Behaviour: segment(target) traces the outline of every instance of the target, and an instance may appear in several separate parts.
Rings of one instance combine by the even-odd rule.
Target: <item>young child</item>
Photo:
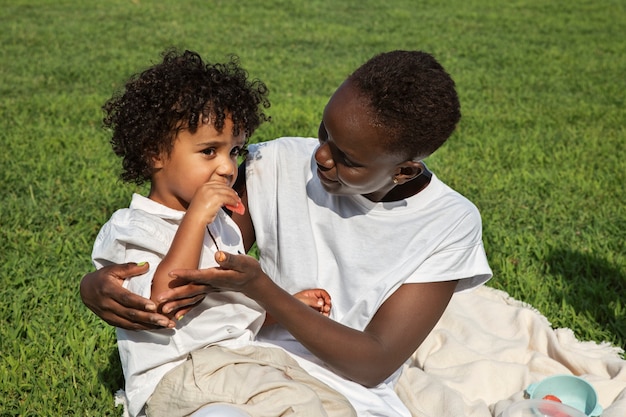
[[[149,197],[134,194],[129,209],[118,210],[102,228],[95,241],[92,256],[96,268],[123,262],[150,262],[149,273],[124,283],[128,290],[157,302],[159,295],[170,288],[172,278],[167,274],[174,268],[205,268],[217,266],[214,256],[216,252],[244,253],[240,230],[223,208],[242,213],[244,205],[232,187],[237,176],[237,159],[244,154],[247,140],[262,122],[268,119],[262,109],[269,107],[266,85],[257,80],[250,81],[235,59],[225,64],[205,64],[196,52],[165,52],[162,62],[129,79],[122,94],[112,97],[103,107],[105,113],[104,124],[113,131],[111,142],[115,153],[123,159],[123,180],[139,183],[150,182]],[[159,415],[159,408],[144,407],[161,379],[169,372],[200,351],[213,352],[209,347],[221,346],[220,355],[249,345],[262,325],[265,315],[257,303],[238,292],[212,292],[184,317],[178,316],[175,328],[140,331],[117,329],[118,346],[125,378],[125,399],[130,415]],[[295,294],[297,298],[326,315],[330,312],[330,298],[324,290],[314,289]],[[316,401],[347,401],[319,383],[320,387]],[[185,400],[180,400],[181,414],[190,414],[198,408],[196,403],[185,411]],[[215,392],[216,398],[206,403],[223,400]],[[306,373],[300,373],[310,388]],[[251,367],[264,360],[256,358]],[[220,407],[215,413],[227,415]]]

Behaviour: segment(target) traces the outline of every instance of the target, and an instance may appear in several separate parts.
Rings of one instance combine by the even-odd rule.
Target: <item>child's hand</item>
[[[237,194],[229,185],[216,182],[210,182],[204,184],[197,189],[190,204],[186,215],[198,216],[203,224],[208,224],[214,221],[219,211],[225,206],[232,211],[239,212],[239,210],[244,208],[243,204]]]
[[[305,304],[317,310],[322,314],[327,317],[330,315],[331,305],[331,298],[326,290],[317,288],[318,289],[309,289],[298,292],[293,296]]]

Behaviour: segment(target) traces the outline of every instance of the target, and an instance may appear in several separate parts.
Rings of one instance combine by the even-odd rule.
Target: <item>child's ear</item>
[[[395,184],[399,185],[410,181],[421,174],[423,172],[424,168],[420,161],[409,160],[397,165],[393,180]]]
[[[152,163],[152,169],[158,169],[163,168],[164,164],[164,156],[161,154],[157,154],[159,155],[154,155],[150,158]]]

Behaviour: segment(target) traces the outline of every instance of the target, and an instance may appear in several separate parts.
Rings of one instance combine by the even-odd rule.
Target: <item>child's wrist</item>
[[[215,215],[211,216],[207,216],[205,211],[197,210],[193,210],[190,206],[190,208],[185,214],[184,219],[188,223],[192,223],[201,227],[203,227],[208,224],[212,223],[212,219],[215,218]]]

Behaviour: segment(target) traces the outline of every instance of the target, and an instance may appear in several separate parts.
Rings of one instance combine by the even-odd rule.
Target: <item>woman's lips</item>
[[[337,183],[337,181],[329,179],[318,167],[317,172],[317,174],[319,178],[322,183],[331,184]]]

